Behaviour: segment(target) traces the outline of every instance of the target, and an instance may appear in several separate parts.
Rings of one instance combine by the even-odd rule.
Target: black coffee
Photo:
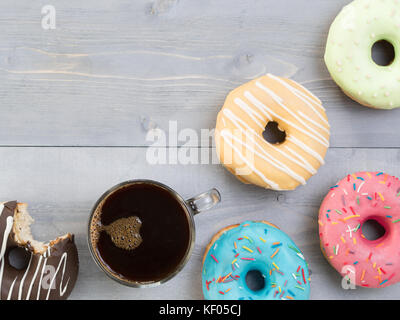
[[[91,241],[96,254],[104,266],[113,274],[121,279],[136,282],[156,282],[166,277],[175,271],[185,257],[190,245],[190,230],[188,213],[172,193],[159,186],[148,183],[138,183],[122,187],[107,197],[100,205],[91,222]],[[136,244],[130,245],[132,240]],[[132,225],[130,225],[130,221],[134,221]],[[122,228],[126,225],[126,230]]]

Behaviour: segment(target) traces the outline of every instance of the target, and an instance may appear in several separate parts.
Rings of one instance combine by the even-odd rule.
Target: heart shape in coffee
[[[104,230],[110,237],[113,243],[119,248],[127,250],[132,250],[138,247],[142,242],[142,238],[140,234],[140,230],[142,223],[140,219],[136,216],[130,216],[132,217],[118,219],[109,225],[105,226],[102,226],[102,230]]]

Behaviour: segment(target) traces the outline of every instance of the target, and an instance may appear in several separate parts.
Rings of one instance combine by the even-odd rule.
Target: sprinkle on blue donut
[[[202,280],[203,293],[206,300],[304,300],[309,298],[310,290],[310,283],[308,267],[301,250],[295,244],[283,231],[262,222],[254,222],[246,221],[239,226],[224,232],[209,249],[203,265]],[[264,285],[260,290],[254,291],[249,288],[246,282],[246,276],[249,271],[258,271],[264,279]]]

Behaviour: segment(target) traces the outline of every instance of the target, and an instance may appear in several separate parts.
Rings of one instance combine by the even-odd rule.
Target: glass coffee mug
[[[195,227],[194,216],[202,211],[209,210],[221,201],[220,193],[214,189],[187,200],[183,199],[178,193],[164,184],[150,180],[131,180],[119,184],[106,191],[95,204],[91,212],[88,225],[88,243],[91,254],[95,262],[108,276],[122,284],[133,287],[154,287],[166,282],[180,272],[190,258],[194,246],[195,236]]]

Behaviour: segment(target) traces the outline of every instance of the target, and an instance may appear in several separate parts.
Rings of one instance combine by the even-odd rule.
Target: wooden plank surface
[[[138,0],[90,1],[71,0],[54,4],[57,15],[55,30],[42,30],[40,9],[47,1],[5,0],[0,3],[0,24],[2,31],[0,46],[0,94],[2,110],[2,125],[0,129],[0,145],[129,146],[146,145],[147,122],[168,131],[168,120],[177,120],[179,128],[214,128],[216,115],[229,91],[242,83],[267,72],[289,77],[302,83],[322,99],[332,126],[332,147],[400,147],[400,134],[396,127],[400,110],[388,112],[371,110],[361,107],[343,95],[330,78],[323,60],[324,48],[328,29],[336,14],[350,0],[284,0],[280,1],[232,0]]]
[[[292,237],[304,252],[312,271],[312,299],[391,299],[400,297],[400,285],[378,290],[359,289],[346,291],[341,288],[339,275],[325,261],[319,249],[317,226],[318,208],[329,187],[348,173],[361,170],[383,170],[400,177],[399,160],[400,134],[397,124],[400,110],[378,111],[362,107],[345,97],[330,78],[323,61],[325,42],[330,24],[339,10],[351,0],[262,0],[85,0],[58,1],[54,3],[57,15],[56,30],[43,30],[41,26],[41,9],[49,1],[1,0],[0,5],[0,101],[1,105],[0,148],[0,192],[2,200],[15,199],[29,203],[36,222],[32,229],[37,238],[45,240],[66,232],[75,232],[81,261],[80,276],[71,298],[102,299],[202,299],[200,272],[203,250],[213,234],[222,227],[248,219],[266,219],[278,225]],[[150,165],[146,160],[146,135],[152,128],[160,128],[168,132],[169,120],[177,121],[178,128],[206,129],[215,127],[215,118],[228,92],[237,86],[267,72],[288,77],[298,81],[318,95],[325,105],[332,129],[331,147],[328,152],[325,166],[304,186],[292,192],[273,192],[241,184],[218,164],[200,165]],[[215,210],[196,216],[197,233],[194,253],[185,269],[174,279],[159,288],[141,290],[126,288],[115,283],[98,270],[90,257],[86,243],[86,225],[90,208],[101,193],[114,184],[132,178],[152,178],[168,184],[187,198],[215,186],[221,191],[223,201]],[[198,150],[207,142],[204,138],[192,146]]]
[[[80,259],[80,275],[71,299],[160,299],[164,298],[179,299],[202,299],[201,282],[201,261],[205,247],[215,233],[223,227],[244,221],[265,219],[275,224],[288,233],[303,251],[312,271],[311,299],[391,299],[400,297],[400,285],[394,285],[388,288],[371,290],[363,288],[348,291],[341,289],[341,277],[325,260],[319,248],[318,226],[317,219],[319,206],[328,189],[349,172],[360,170],[383,170],[391,174],[400,176],[399,160],[400,154],[398,150],[382,149],[378,151],[367,149],[330,149],[327,156],[327,164],[303,187],[288,193],[269,191],[240,183],[220,165],[179,165],[173,166],[149,165],[146,160],[146,148],[0,148],[0,193],[4,199],[16,199],[30,203],[30,212],[36,221],[32,228],[35,235],[41,240],[48,240],[66,232],[73,232],[76,236]],[[96,200],[106,189],[119,182],[134,178],[145,178],[156,179],[169,185],[186,198],[215,187],[222,193],[222,202],[214,210],[203,213],[195,217],[197,231],[195,248],[190,261],[178,276],[160,287],[148,289],[135,289],[124,287],[107,278],[97,267],[90,257],[86,240],[87,221],[90,210]]]

